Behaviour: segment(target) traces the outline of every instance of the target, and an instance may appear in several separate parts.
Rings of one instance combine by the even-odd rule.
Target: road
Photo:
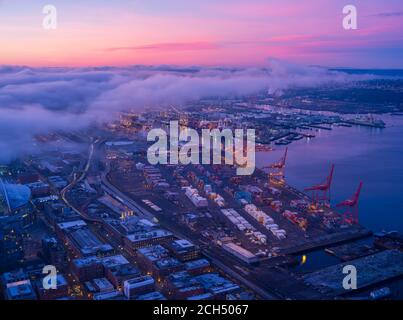
[[[212,263],[227,274],[255,292],[263,298],[271,300],[278,299],[276,297],[257,285],[253,283],[240,274],[238,270],[234,269],[234,264],[232,260],[227,257],[224,259],[217,251],[222,251],[215,248],[210,248],[202,250],[202,251],[205,256],[210,259]],[[141,217],[148,219],[152,219],[156,217],[145,209],[140,206],[132,199],[126,195],[113,185],[110,182],[107,177],[108,169],[101,175],[101,180],[103,185],[103,189],[109,194],[128,207]],[[186,239],[200,245],[201,248],[205,246],[199,242],[197,237],[188,237],[180,230],[180,226],[165,222],[162,226],[177,236],[183,239]]]
[[[77,178],[75,174],[73,179],[60,193],[61,197],[66,204],[79,215],[80,215],[83,220],[93,222],[102,222],[101,220],[90,217],[84,212],[75,207],[70,201],[67,196],[68,191],[72,189],[75,185],[85,179],[86,176],[91,166],[96,145],[101,142],[98,139],[96,140],[90,144],[87,161],[83,171],[79,177]]]
[[[104,191],[119,201],[127,207],[134,211],[139,217],[144,218],[152,221],[155,217],[152,213],[145,209],[132,199],[128,196],[122,192],[112,184],[109,181],[107,177],[109,170],[107,170],[101,174],[101,180]]]
[[[209,259],[210,259],[212,263],[229,275],[247,287],[251,289],[263,298],[267,300],[276,300],[279,299],[275,296],[271,294],[266,291],[239,274],[239,272],[232,269],[213,256],[214,253],[210,252],[206,250],[202,250],[203,254],[204,255]]]

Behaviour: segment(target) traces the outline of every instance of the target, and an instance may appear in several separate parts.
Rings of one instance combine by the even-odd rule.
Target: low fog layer
[[[315,87],[336,84],[346,84],[375,77],[370,75],[353,75],[317,67],[301,67],[278,61],[271,61],[266,68],[207,68],[193,67],[147,66],[81,68],[37,68],[6,66],[0,66],[0,163],[9,161],[21,154],[32,151],[33,135],[58,130],[84,128],[92,124],[114,119],[119,111],[130,110],[145,111],[171,105],[179,106],[185,102],[212,96],[241,96],[267,90],[271,93],[281,94],[285,89],[294,88]]]

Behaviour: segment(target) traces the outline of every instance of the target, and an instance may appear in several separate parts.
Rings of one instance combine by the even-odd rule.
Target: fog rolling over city
[[[337,71],[330,71],[325,68],[301,66],[273,59],[268,62],[267,68],[232,68],[155,66],[103,67],[73,68],[36,68],[12,66],[0,66],[0,162],[8,162],[23,153],[34,152],[33,135],[62,130],[75,130],[85,128],[93,124],[115,119],[121,110],[146,111],[173,105],[179,108],[183,103],[208,97],[244,96],[267,90],[268,94],[281,95],[286,89],[297,88],[312,88],[327,85],[347,84],[376,78],[377,76],[366,74],[355,75]]]
[[[45,300],[106,302],[109,310],[112,302],[125,301],[112,310],[135,309],[147,319],[161,316],[174,319],[206,319],[210,318],[253,319],[274,309],[277,301],[333,301],[345,317],[347,310],[340,304],[360,300],[403,300],[403,168],[401,161],[403,150],[403,0],[371,0],[347,2],[343,0],[208,0],[86,1],[0,0],[0,303],[29,299],[30,318],[35,305],[42,309]],[[278,304],[280,314],[297,309]],[[61,306],[60,310],[72,310],[77,318],[77,309]],[[370,301],[367,307],[381,305]],[[102,312],[102,302],[95,308]]]

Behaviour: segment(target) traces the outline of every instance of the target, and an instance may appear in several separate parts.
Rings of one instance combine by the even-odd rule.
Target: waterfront
[[[387,125],[386,129],[379,129],[356,126],[350,128],[344,127],[333,127],[332,131],[324,130],[312,131],[317,137],[309,140],[305,139],[290,144],[287,162],[286,173],[287,182],[301,190],[309,186],[323,181],[327,176],[332,163],[336,165],[332,188],[332,205],[352,196],[361,180],[364,184],[360,199],[360,223],[372,231],[391,230],[403,231],[403,222],[400,216],[403,208],[403,170],[401,162],[403,151],[402,139],[403,135],[403,116],[385,116],[381,118]],[[257,166],[260,167],[278,160],[283,153],[284,147],[276,147],[273,152],[257,153]]]

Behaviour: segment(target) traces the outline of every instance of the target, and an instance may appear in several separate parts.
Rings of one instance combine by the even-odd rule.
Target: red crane
[[[334,163],[331,168],[330,173],[324,182],[320,184],[307,188],[303,189],[306,191],[311,191],[312,193],[313,206],[316,208],[318,204],[322,204],[327,206],[330,207],[331,193],[330,194],[331,185],[333,177],[334,169]]]
[[[263,169],[269,169],[268,177],[269,179],[269,183],[280,184],[284,184],[285,182],[285,170],[286,162],[288,151],[288,146],[285,150],[283,157],[281,158],[279,162],[274,163],[267,166],[263,167]]]
[[[353,196],[351,198],[344,201],[336,205],[336,207],[341,207],[345,208],[345,212],[344,210],[343,215],[344,216],[346,221],[351,224],[358,224],[358,205],[360,193],[362,188],[363,184],[361,181],[360,183],[357,190]]]

